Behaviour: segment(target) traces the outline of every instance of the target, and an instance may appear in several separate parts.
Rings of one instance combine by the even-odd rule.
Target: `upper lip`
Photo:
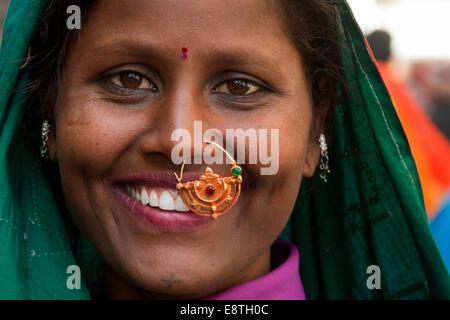
[[[131,174],[114,180],[112,184],[139,184],[151,186],[156,187],[175,188],[178,182],[173,172],[147,172],[143,173]],[[201,174],[197,173],[189,172],[183,172],[182,180],[181,182],[193,181],[198,179]],[[179,175],[179,173],[176,174]]]
[[[173,172],[158,172],[155,171],[151,172],[145,172],[141,173],[129,174],[113,180],[111,185],[136,184],[144,185],[152,187],[175,188],[178,181],[175,176]],[[200,176],[204,174],[205,171],[201,172],[202,173],[185,171],[184,170],[181,182],[185,183],[189,181],[193,181],[198,180]],[[248,181],[244,181],[241,185],[244,189]],[[216,172],[223,177],[226,176]],[[176,172],[179,177],[180,173]]]

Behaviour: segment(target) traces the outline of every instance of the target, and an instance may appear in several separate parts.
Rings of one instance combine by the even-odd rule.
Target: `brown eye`
[[[240,95],[245,94],[249,91],[250,87],[248,83],[246,81],[242,80],[232,80],[227,83],[228,89],[230,93]]]
[[[223,83],[217,87],[214,91],[218,93],[225,93],[235,95],[247,95],[255,92],[259,90],[260,88],[259,86],[252,82],[247,80],[241,79],[233,79],[235,80],[230,80]]]
[[[129,89],[142,90],[146,90],[157,91],[156,86],[140,73],[130,71],[128,72],[122,72],[112,77],[111,80],[114,84],[122,88]]]
[[[120,76],[120,81],[123,85],[124,87],[134,89],[139,88],[142,82],[142,76],[136,73],[128,72],[130,73],[122,73]]]

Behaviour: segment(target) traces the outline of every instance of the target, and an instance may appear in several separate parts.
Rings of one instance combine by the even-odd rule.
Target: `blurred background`
[[[0,0],[0,31],[1,31],[2,31],[7,8],[9,4],[9,0]],[[0,32],[0,43],[1,41],[2,37]]]
[[[388,32],[391,37],[391,59],[390,64],[398,76],[407,82],[414,96],[418,100],[419,104],[430,116],[443,133],[450,139],[450,38],[447,34],[450,30],[450,0],[349,0],[357,20],[366,36],[373,32],[380,29]]]
[[[450,0],[348,0],[356,18],[366,38],[376,60],[382,77],[391,95],[395,107],[408,139],[421,181],[427,213],[433,235],[449,270],[450,270],[450,103],[450,35]]]
[[[450,0],[348,0],[348,1],[378,63],[379,69],[384,81],[390,92],[397,112],[407,135],[418,170],[422,185],[426,209],[433,234],[450,271],[450,94]],[[0,30],[2,29],[9,0],[0,0]]]

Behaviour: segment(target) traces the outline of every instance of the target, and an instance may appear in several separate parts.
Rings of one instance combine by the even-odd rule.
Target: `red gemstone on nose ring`
[[[209,195],[210,195],[214,194],[215,190],[215,189],[212,185],[208,185],[205,189],[206,193]]]

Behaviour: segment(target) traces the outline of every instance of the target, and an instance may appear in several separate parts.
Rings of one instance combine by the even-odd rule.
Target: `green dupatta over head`
[[[363,37],[346,2],[339,0],[336,4],[340,21],[339,30],[342,66],[348,87],[335,111],[334,120],[333,143],[329,151],[331,172],[327,183],[304,178],[293,214],[281,237],[293,242],[300,250],[300,271],[307,299],[450,299],[450,281],[448,272],[433,241],[424,207],[420,183],[407,141],[387,91],[374,64]],[[21,136],[21,121],[24,109],[24,88],[27,82],[27,72],[19,68],[25,61],[33,33],[48,0],[12,0],[7,15],[0,58],[0,299],[90,299],[87,284],[98,277],[99,257],[82,235],[70,231],[68,215],[63,209],[61,192],[52,187],[51,177],[45,163],[39,157],[39,145],[33,145]],[[69,276],[67,269],[72,265],[80,265],[83,281],[80,290],[69,290],[66,284]],[[370,290],[367,286],[367,267],[377,264],[381,271],[381,290]]]

